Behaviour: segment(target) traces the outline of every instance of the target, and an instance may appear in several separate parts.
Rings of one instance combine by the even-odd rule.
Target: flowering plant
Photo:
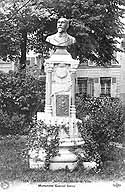
[[[31,151],[30,152],[30,154],[32,154],[36,160],[39,160],[40,158],[40,153],[42,153],[44,157],[45,169],[49,169],[50,161],[50,160],[58,154],[59,148],[59,140],[60,142],[59,134],[60,130],[64,129],[63,130],[68,132],[68,128],[63,125],[55,124],[51,123],[47,124],[43,121],[34,119],[34,120],[30,126],[30,131],[28,137],[27,148],[27,152]]]

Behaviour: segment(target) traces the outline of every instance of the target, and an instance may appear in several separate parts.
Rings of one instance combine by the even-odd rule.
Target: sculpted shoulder
[[[55,35],[51,35],[46,38],[46,41],[52,44],[53,44],[54,40],[56,35],[54,34]]]
[[[76,39],[72,36],[68,34],[69,39],[70,41],[70,45],[76,43]]]
[[[71,36],[68,34],[64,35],[66,36],[58,37],[58,35],[57,34],[53,34],[55,35],[48,36],[46,40],[48,42],[52,44],[52,45],[59,46],[68,46],[75,43],[76,42],[75,38]]]

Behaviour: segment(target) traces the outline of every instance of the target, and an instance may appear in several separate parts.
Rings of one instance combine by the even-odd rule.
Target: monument
[[[56,51],[50,56],[50,58],[45,61],[46,85],[45,109],[45,113],[37,112],[37,120],[40,120],[47,124],[53,124],[64,125],[69,127],[69,134],[66,133],[65,130],[59,130],[60,143],[59,144],[59,151],[58,155],[51,159],[50,165],[50,169],[54,170],[63,168],[67,167],[70,169],[74,169],[77,163],[77,157],[71,150],[72,147],[78,147],[85,143],[79,134],[77,124],[80,120],[76,118],[75,99],[75,76],[79,61],[72,58],[71,54],[67,51],[67,47],[75,43],[76,41],[74,37],[70,36],[67,32],[69,25],[69,21],[64,18],[60,18],[57,23],[57,33],[48,37],[47,37],[46,41],[56,47]],[[31,152],[29,162],[31,168],[39,168],[44,166],[44,160],[43,155],[40,156],[42,163],[38,165],[38,163],[33,158]]]

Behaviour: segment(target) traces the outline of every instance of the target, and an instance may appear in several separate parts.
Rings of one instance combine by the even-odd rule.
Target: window
[[[90,78],[92,79],[85,77],[79,77],[78,80],[78,93],[86,95],[94,96],[94,79]]]
[[[79,77],[78,80],[78,91],[80,94],[84,94],[87,95],[87,78],[81,77]]]
[[[35,57],[27,57],[26,62],[27,66],[28,65],[34,66],[35,64]]]
[[[103,95],[111,96],[111,78],[109,77],[102,77],[100,78],[101,90],[101,95],[99,96],[105,96]]]
[[[88,60],[88,66],[96,66],[96,63],[94,61]]]
[[[30,59],[28,60],[27,58],[26,63],[26,65],[30,65]]]
[[[87,91],[89,96],[94,96],[94,79],[90,78],[88,80],[88,90]]]
[[[124,50],[125,52],[125,39],[124,37],[121,43],[121,46]]]
[[[88,61],[89,60],[85,59],[82,61],[83,62],[78,65],[83,67],[85,66],[88,66]]]
[[[86,59],[85,58],[82,62],[81,64],[80,62],[80,66],[93,66],[91,67],[96,66],[96,63],[93,61]]]

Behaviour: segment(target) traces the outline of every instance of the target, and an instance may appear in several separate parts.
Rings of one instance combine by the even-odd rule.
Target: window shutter
[[[112,84],[116,83],[116,77],[113,77],[112,80]]]
[[[94,78],[94,83],[99,83],[99,78]]]

